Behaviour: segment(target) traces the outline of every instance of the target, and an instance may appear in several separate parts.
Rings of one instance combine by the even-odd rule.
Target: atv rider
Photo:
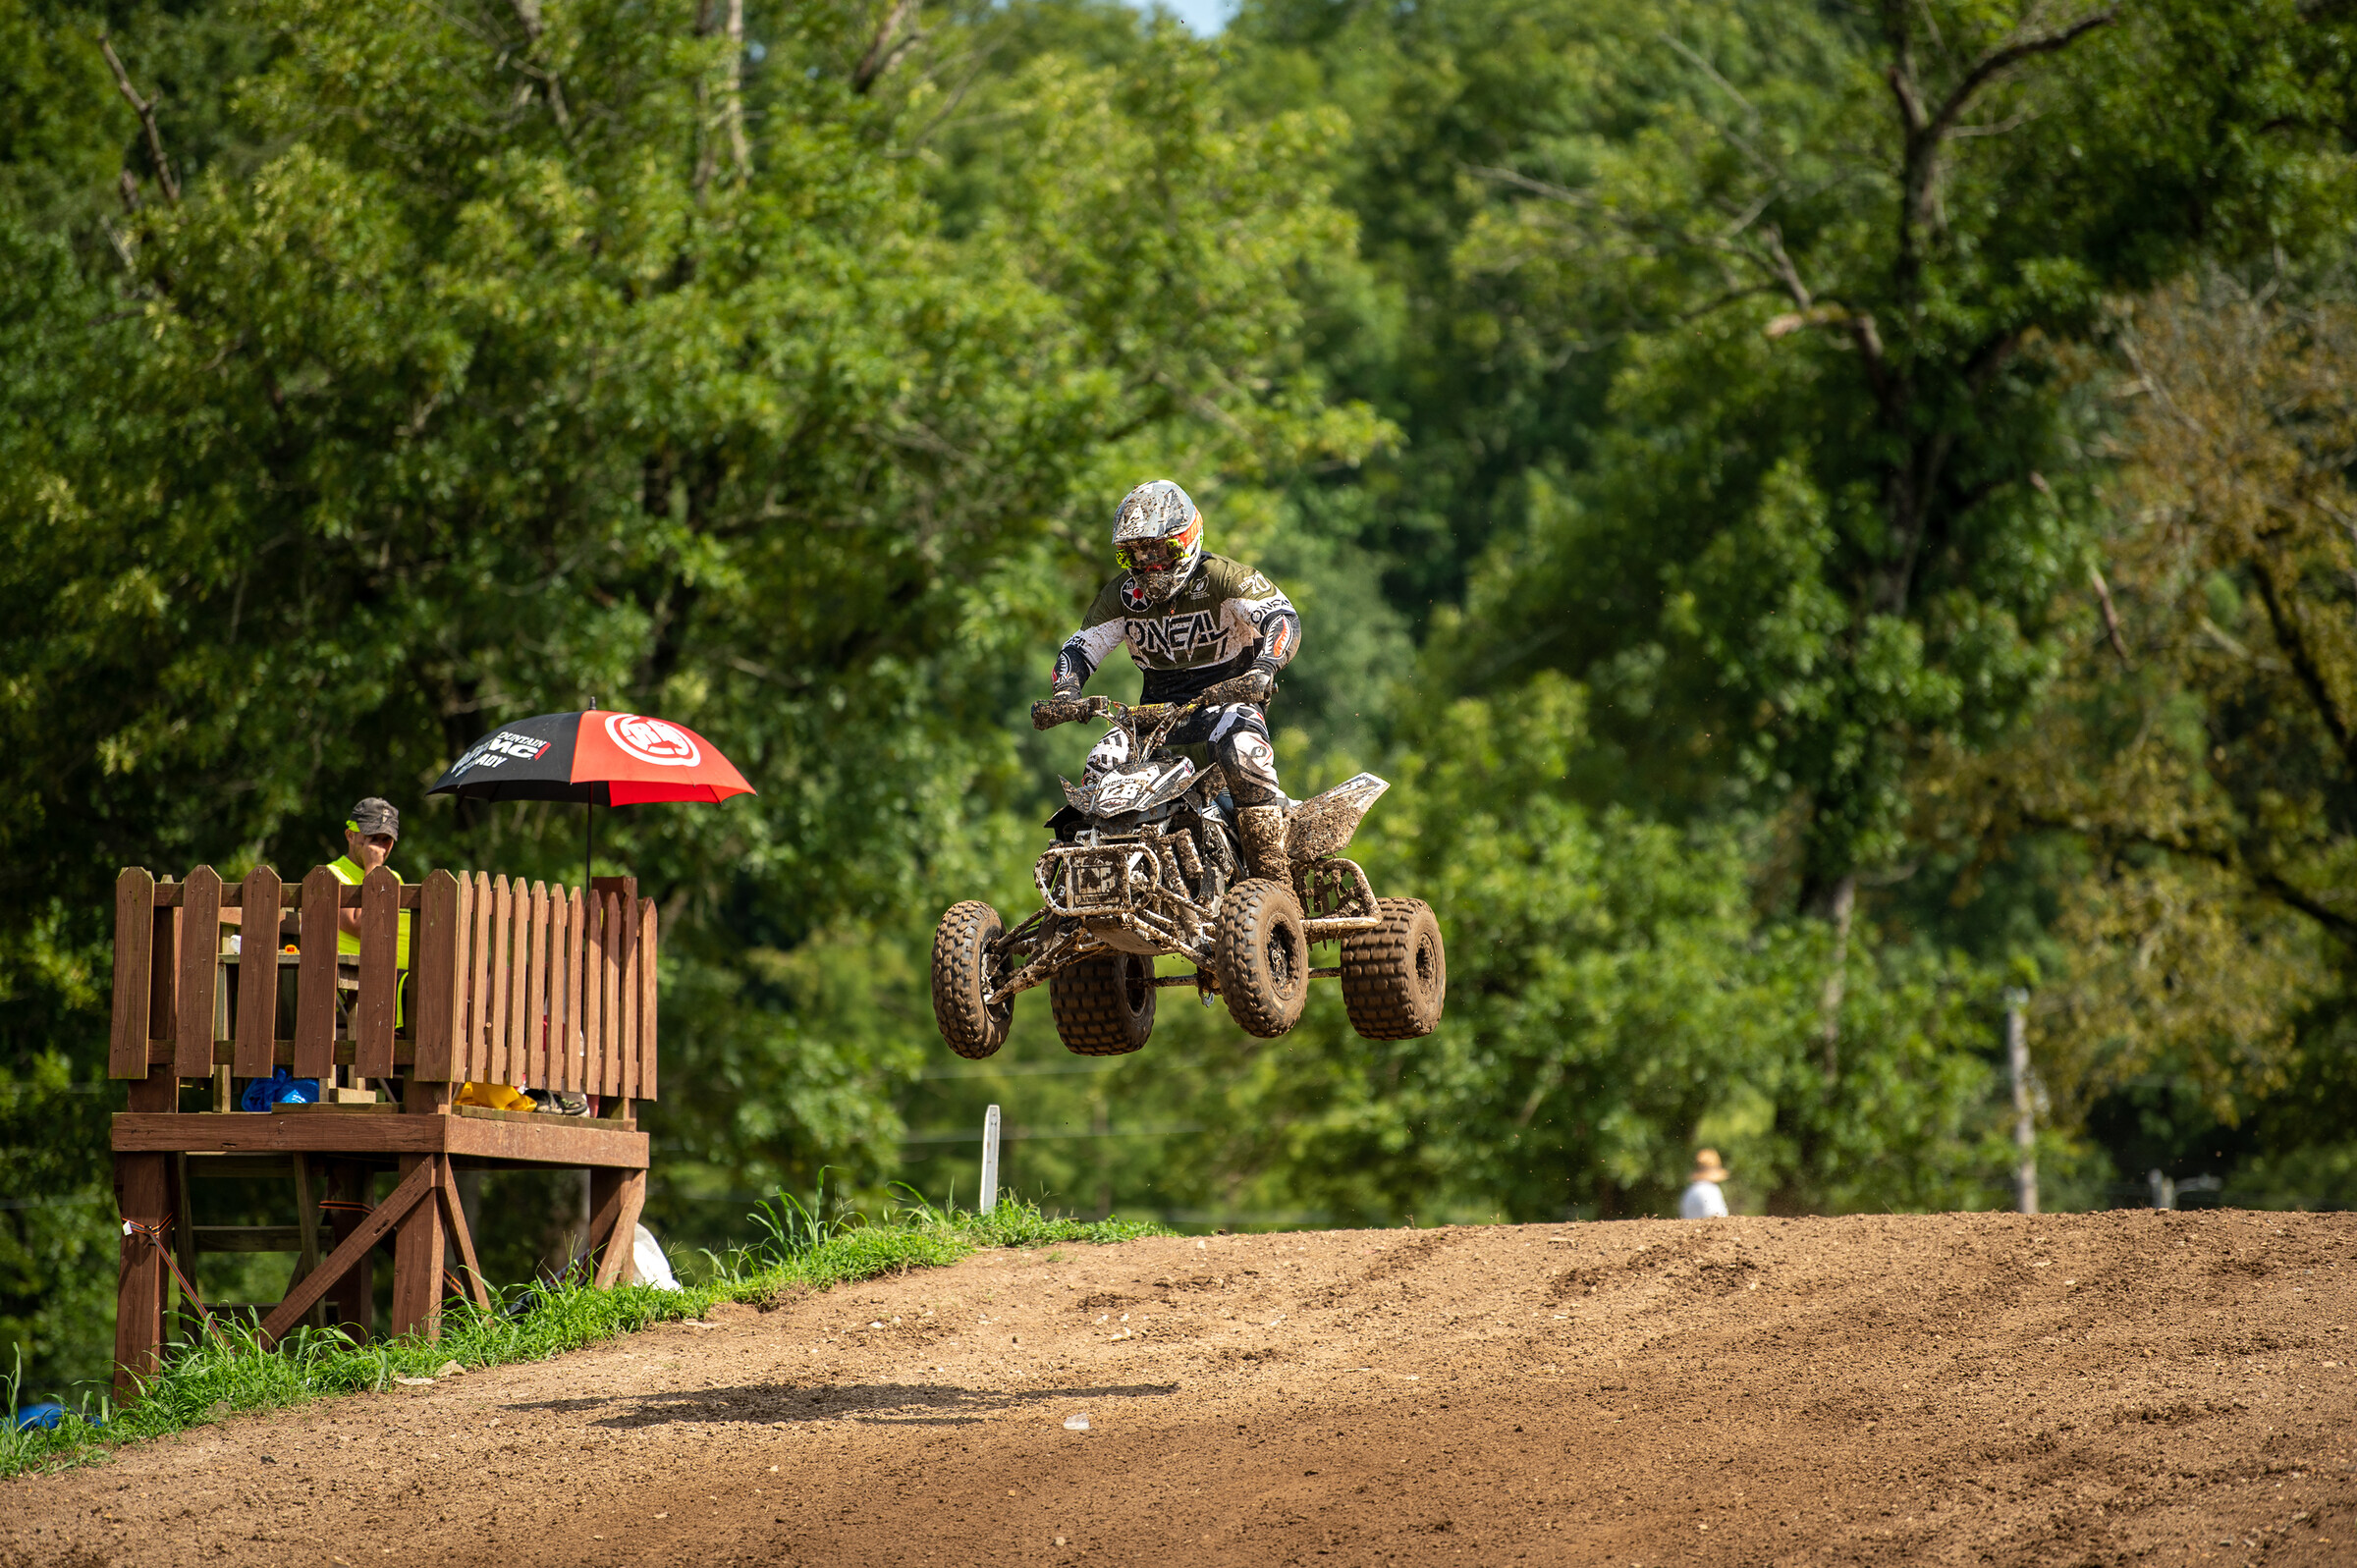
[[[1131,659],[1143,672],[1142,703],[1185,703],[1221,681],[1239,680],[1225,696],[1238,698],[1189,716],[1167,738],[1174,746],[1207,743],[1238,809],[1236,826],[1250,876],[1289,884],[1285,818],[1287,798],[1280,787],[1265,707],[1280,672],[1297,652],[1303,632],[1299,616],[1285,594],[1256,568],[1203,550],[1203,517],[1183,489],[1171,480],[1151,480],[1132,489],[1116,510],[1112,540],[1121,571],[1106,583],[1056,659],[1052,701],[1034,706],[1034,724],[1042,729],[1074,717],[1082,686],[1116,647],[1126,641]]]

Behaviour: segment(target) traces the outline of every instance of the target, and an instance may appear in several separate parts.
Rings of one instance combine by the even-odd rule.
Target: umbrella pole
[[[593,868],[594,840],[594,801],[584,804],[584,881],[582,887],[585,895],[588,892]]]

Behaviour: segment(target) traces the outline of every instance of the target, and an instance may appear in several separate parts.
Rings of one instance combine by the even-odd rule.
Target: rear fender
[[[1316,796],[1293,805],[1287,817],[1287,857],[1296,867],[1340,852],[1350,843],[1358,824],[1377,799],[1389,788],[1388,782],[1368,773],[1361,773]]]

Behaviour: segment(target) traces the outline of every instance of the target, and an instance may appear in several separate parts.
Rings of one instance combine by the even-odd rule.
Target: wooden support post
[[[298,1214],[298,1227],[301,1248],[294,1276],[289,1285],[289,1293],[318,1269],[321,1259],[318,1243],[318,1215],[310,1156],[299,1152],[291,1156]],[[325,1307],[323,1299],[310,1310],[309,1321],[314,1327],[323,1327]]]
[[[375,1252],[373,1247],[359,1251],[349,1269],[327,1284],[324,1297],[342,1327],[357,1341],[365,1343],[374,1333]],[[329,1165],[329,1189],[342,1204],[368,1205],[373,1184],[371,1170],[357,1162],[340,1161]],[[331,1257],[340,1254],[345,1244],[368,1217],[350,1208],[330,1211]]]
[[[598,1288],[609,1288],[618,1282],[635,1282],[634,1235],[644,1202],[646,1173],[643,1169],[598,1168],[591,1171],[591,1200],[592,1219],[589,1243],[597,1260],[593,1281]]]
[[[167,1171],[171,1205],[176,1219],[169,1236],[171,1251],[184,1278],[198,1289],[196,1240],[192,1190],[189,1181],[187,1153],[177,1153],[171,1156]],[[192,1341],[201,1330],[202,1324],[194,1302],[182,1299],[176,1315],[185,1321],[186,1332]]]
[[[444,1260],[447,1239],[442,1204],[416,1201],[400,1217],[395,1241],[394,1290],[389,1330],[393,1335],[417,1334],[429,1342],[438,1339]],[[438,1181],[439,1156],[409,1156],[402,1159],[403,1191],[422,1172],[428,1184]]]
[[[126,1231],[120,1238],[118,1299],[115,1343],[114,1398],[127,1406],[138,1397],[142,1380],[152,1378],[160,1365],[166,1270],[163,1254],[146,1236]],[[115,1182],[121,1220],[159,1229],[172,1219],[166,1154],[132,1154],[115,1156]],[[166,1084],[172,1081],[167,1073],[158,1075]]]
[[[154,1066],[146,1079],[128,1083],[128,1111],[172,1113],[178,1110],[178,1081],[168,1061]]]
[[[438,1204],[431,1202],[439,1156],[406,1157],[403,1179],[385,1203],[372,1210],[316,1271],[296,1288],[262,1323],[259,1335],[265,1345],[272,1344],[288,1333],[331,1284],[365,1255],[387,1231],[398,1225],[396,1287],[396,1332],[403,1330],[398,1319],[401,1302],[400,1247],[408,1238],[409,1224],[421,1212],[425,1214],[439,1245]],[[441,1256],[437,1249],[431,1264],[437,1286]]]
[[[439,1188],[453,1248],[459,1261],[462,1283],[469,1299],[477,1306],[488,1311],[491,1303],[486,1283],[475,1253],[463,1200],[456,1181],[456,1173],[446,1158],[443,1162]]]

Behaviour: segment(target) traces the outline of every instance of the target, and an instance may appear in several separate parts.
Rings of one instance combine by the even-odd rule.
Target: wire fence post
[[[2018,1160],[2015,1175],[2018,1212],[2033,1216],[2040,1212],[2035,1148],[2035,1122],[2034,1102],[2026,1041],[2026,1015],[2027,990],[2016,988],[2005,991],[2007,1054],[2015,1118],[2014,1136]]]
[[[1001,1127],[1001,1107],[992,1103],[987,1108],[984,1127],[978,1212],[983,1215],[992,1214],[996,1205],[999,1173],[999,1151]]]

